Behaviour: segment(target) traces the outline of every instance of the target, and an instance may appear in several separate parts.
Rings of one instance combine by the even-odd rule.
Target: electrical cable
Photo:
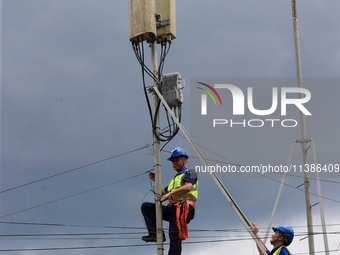
[[[321,182],[331,183],[336,184],[340,184],[340,182],[339,181],[335,181],[323,179],[318,178],[320,179],[314,178],[309,176],[309,179],[312,180],[319,180]],[[304,177],[303,176],[293,175],[295,174],[290,174],[286,173],[285,175],[296,178],[304,179]],[[283,175],[283,173],[278,173],[280,172],[276,173],[275,172],[272,174]]]
[[[166,57],[171,47],[171,40],[164,40],[160,42],[161,46],[160,55],[160,59],[158,67],[158,72],[157,76],[145,65],[144,58],[144,45],[142,40],[132,43],[133,50],[140,65],[142,70],[142,81],[143,85],[144,93],[147,103],[149,113],[152,127],[152,131],[157,140],[161,142],[168,142],[175,137],[179,130],[179,129],[172,118],[170,119],[168,114],[166,110],[165,111],[167,123],[167,127],[164,132],[159,132],[160,127],[157,126],[158,118],[160,110],[161,103],[160,99],[157,103],[155,107],[154,112],[152,112],[151,104],[148,96],[148,92],[152,91],[152,89],[148,90],[145,83],[145,72],[155,81],[160,92],[162,93],[162,86],[161,80]],[[180,111],[177,115],[181,116]],[[181,110],[181,106],[179,109]]]
[[[1,240],[14,240],[10,237],[18,237],[21,239],[15,239],[16,241],[27,240],[56,240],[54,241],[63,240],[69,241],[78,240],[118,240],[122,239],[127,240],[135,240],[140,238],[134,237],[104,237],[110,235],[124,234],[129,235],[140,234],[140,232],[124,233],[114,233],[81,233],[79,234],[75,233],[59,234],[61,233],[53,234],[41,234],[1,235]],[[38,251],[63,250],[73,250],[98,249],[111,248],[109,249],[118,248],[128,248],[149,246],[155,244],[127,244],[123,246],[119,245],[84,246],[72,247],[58,247],[36,248],[26,248],[4,249],[0,250],[0,252]],[[203,236],[193,236],[190,238],[198,239],[202,239],[204,240],[187,242],[183,243],[184,245],[194,244],[224,242],[247,241],[252,241],[252,238],[244,235],[239,236],[235,236],[226,239],[226,236],[216,236],[208,235],[204,234]],[[239,230],[235,229],[223,230],[219,229],[211,231],[220,231],[232,233],[231,231]],[[300,236],[305,235],[305,233],[296,232],[296,236]],[[141,229],[135,227],[117,227],[120,228],[126,228]],[[326,234],[339,234],[338,230],[337,232],[329,232]],[[318,235],[323,234],[322,232],[316,232],[312,235]],[[330,252],[334,252],[339,250],[339,248],[335,250],[329,250]],[[244,233],[247,231],[241,229],[239,231]],[[295,253],[298,254],[306,254],[303,252],[301,253]],[[338,224],[331,224],[334,225],[340,225]],[[294,228],[298,228],[295,225]],[[203,232],[207,232],[204,229]],[[213,240],[209,239],[213,238]]]
[[[43,240],[48,239],[52,240],[53,239],[62,239],[66,240],[71,239],[113,239],[111,240],[118,239],[140,239],[140,236],[146,232],[142,232],[120,233],[109,233],[79,234],[50,234],[36,235],[32,234],[26,235],[3,235],[0,237],[0,241],[5,239],[10,240],[8,239],[19,241],[25,239],[31,239],[33,238]],[[208,239],[225,238],[225,235],[197,235],[193,236],[190,236],[190,239],[196,239],[201,238]],[[242,238],[245,240],[254,240],[245,233],[244,235],[234,235],[233,238]],[[339,235],[339,232],[327,232],[326,235]],[[303,239],[310,235],[304,234],[295,235],[295,237],[304,237]],[[313,236],[317,236],[324,235],[324,233],[314,233]],[[126,234],[128,236],[121,237]]]
[[[162,41],[164,42],[161,42],[161,49],[160,62],[158,68],[158,88],[161,93],[162,93],[162,82],[161,84],[162,78],[163,70],[165,62],[165,58],[167,54],[168,51],[166,49],[167,42],[166,41]],[[161,138],[161,137],[165,137],[163,135],[163,133],[158,134],[159,126],[158,128],[156,122],[157,124],[160,108],[161,102],[162,101],[158,100],[157,106],[154,113],[152,126],[154,135],[155,135],[158,141],[167,141]],[[168,128],[170,128],[169,125],[169,119],[168,122]]]
[[[107,233],[103,232],[104,233],[59,233],[37,234],[1,234],[0,237],[1,239],[5,238],[9,238],[18,237],[18,238],[25,237],[60,237],[89,236],[102,236],[125,235],[139,235],[143,233],[144,232],[111,232]],[[233,237],[248,238],[247,240],[252,240],[251,236],[249,237],[248,232],[239,230],[241,231],[222,230],[224,231],[219,231],[217,232],[230,233],[234,234],[234,232],[244,234],[242,235],[233,235]],[[206,238],[227,237],[224,235],[206,235],[206,231],[200,231],[199,233],[205,234],[203,235],[197,235],[190,237],[193,238]],[[322,232],[315,232],[310,235],[314,236],[326,234],[329,235],[339,235],[340,233],[339,231],[327,231],[326,233]],[[306,232],[295,232],[295,237],[304,236],[308,235],[308,233]],[[144,228],[140,228],[140,229],[145,230]],[[188,232],[192,233],[194,232],[190,231]],[[117,238],[113,238],[111,239],[115,239]]]
[[[64,197],[51,201],[41,204],[31,207],[14,212],[5,215],[1,215],[0,218],[4,218],[9,216],[23,212],[40,207],[57,202],[73,197],[80,195],[96,190],[109,186],[122,182],[128,180],[141,176],[153,170],[154,168],[151,169],[146,171],[140,174],[135,175],[131,177],[130,177],[117,181],[107,184],[97,187],[81,192],[77,193]]]
[[[153,117],[151,105],[148,95],[148,93],[145,81],[145,72],[156,82],[158,83],[158,77],[156,77],[153,73],[144,63],[144,48],[143,41],[138,41],[140,42],[133,42],[132,45],[134,52],[139,63],[141,67],[142,73],[142,77],[143,89],[144,93],[147,103],[149,113],[151,122],[152,126],[153,124]]]
[[[31,251],[48,251],[69,250],[74,250],[95,249],[100,249],[125,248],[140,247],[155,246],[155,244],[125,244],[123,245],[114,245],[88,246],[66,247],[61,247],[39,248],[26,248],[4,249],[0,249],[0,252],[17,252],[22,251],[20,252]],[[210,240],[194,241],[185,242],[182,244],[186,245],[197,244],[214,243],[223,242],[228,242],[243,241],[252,240],[252,238],[236,238],[234,239]],[[327,250],[330,252],[335,252],[339,250],[339,248],[331,250]],[[293,253],[296,254],[310,254],[307,252],[302,252],[300,253]],[[317,251],[314,253],[323,253],[326,251]]]
[[[142,227],[138,227],[110,226],[92,225],[87,225],[73,224],[69,224],[51,223],[44,223],[28,222],[24,222],[6,221],[0,221],[0,224],[4,224],[23,225],[39,226],[58,227],[67,227],[86,228],[99,228],[118,229],[145,229]]]
[[[255,172],[256,175],[262,176],[270,180],[281,183],[281,181],[275,180],[275,179],[265,175],[258,173]],[[321,196],[321,198],[337,203],[340,203],[340,201],[330,198],[324,197],[326,196]],[[284,183],[284,185],[294,189],[298,190],[302,192],[306,192],[303,190],[301,190],[293,186],[286,183]],[[225,158],[224,157],[210,150],[208,151],[214,154],[223,158]],[[319,197],[319,195],[312,192],[309,192],[309,194],[314,196]],[[237,166],[243,166],[240,164],[236,164],[238,163],[232,162]],[[276,173],[274,174],[283,175],[282,173],[281,173]],[[226,163],[231,165],[233,165],[227,162],[223,162],[221,163]],[[203,148],[205,149],[207,149],[199,145],[198,146]],[[191,156],[189,157],[193,157],[195,156]],[[215,160],[211,160],[209,161],[213,161]],[[229,161],[228,158],[227,160]],[[321,178],[320,181],[322,180]]]
[[[337,203],[339,203],[340,205],[340,201],[330,198],[323,196],[319,196],[319,195],[312,192],[308,192],[308,194],[318,197],[322,198],[323,199]],[[304,190],[302,190],[292,185],[285,183],[283,184],[286,186],[292,188],[296,190],[299,190],[301,192],[307,192]],[[275,179],[268,176],[264,175],[264,177],[271,180],[276,182],[281,183],[281,181]]]
[[[219,161],[220,160],[207,159],[207,160],[212,162],[221,163],[238,166],[243,166],[221,155],[216,153],[205,147],[198,144],[196,144],[197,146],[206,150],[213,154],[222,158],[228,161],[229,162]],[[340,182],[336,181],[322,179],[318,179],[311,177],[308,178],[311,180],[319,180],[323,182],[331,183],[340,184]],[[285,173],[285,175],[298,178],[304,178],[304,177],[296,175]],[[278,175],[283,175],[283,173],[276,172],[272,173]],[[180,137],[184,139],[186,138],[180,134],[179,135]],[[192,158],[197,158],[199,157],[193,156],[189,156]],[[162,150],[169,153],[170,153],[170,151]]]
[[[106,229],[127,230],[145,230],[145,227],[121,226],[113,226],[91,225],[68,224],[52,223],[47,223],[25,222],[17,222],[9,221],[7,222],[0,222],[0,224],[21,225],[35,226],[48,227],[64,227],[87,228],[102,228]],[[0,237],[19,236],[49,236],[72,235],[70,236],[79,235],[103,235],[126,234],[138,234],[142,232],[95,232],[91,233],[59,233],[51,234],[53,233],[43,234],[0,234]],[[228,229],[189,229],[189,233],[206,233],[210,232],[227,233],[235,233],[248,234],[247,230],[243,228],[232,228]],[[308,235],[308,232],[302,231],[297,230],[302,228],[304,229],[308,227],[305,225],[292,225],[295,231],[295,235],[298,236]],[[336,227],[340,226],[340,223],[332,223],[325,226],[330,227]],[[338,234],[340,233],[337,229],[336,231],[328,231],[327,234]],[[324,234],[324,231],[313,232],[313,235],[319,235]],[[314,227],[322,227],[321,223],[320,225],[314,225]],[[260,231],[267,229],[265,228],[259,228]],[[168,228],[164,228],[165,230],[169,230]]]
[[[153,145],[151,145],[147,144],[142,147],[126,152],[107,158],[94,162],[78,167],[72,169],[56,174],[46,177],[30,182],[13,187],[2,191],[0,191],[0,194],[10,191],[27,186],[33,184],[49,179],[65,174],[81,169],[87,167],[97,164],[125,155],[144,149],[149,147]]]

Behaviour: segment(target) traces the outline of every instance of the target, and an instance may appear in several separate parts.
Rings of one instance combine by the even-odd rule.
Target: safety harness
[[[176,206],[176,221],[177,227],[179,231],[179,237],[182,241],[188,239],[188,233],[187,220],[189,212],[189,206],[195,208],[196,202],[198,195],[197,184],[198,186],[198,180],[189,192],[184,195],[170,196],[169,204]],[[181,187],[184,183],[183,178],[187,172],[189,168],[185,168],[171,180],[168,186],[168,191],[171,192],[171,191]]]
[[[196,201],[188,199],[184,199],[186,200],[169,200],[169,204],[176,206],[176,219],[177,227],[179,231],[179,238],[182,240],[187,240],[188,238],[188,233],[187,220],[189,212],[189,206],[191,206],[195,209]]]

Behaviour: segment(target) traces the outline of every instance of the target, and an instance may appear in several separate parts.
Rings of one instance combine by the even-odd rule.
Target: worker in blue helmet
[[[177,147],[172,150],[168,160],[172,162],[172,166],[176,173],[175,177],[170,182],[162,191],[162,195],[159,197],[161,202],[168,200],[168,204],[162,206],[162,216],[164,220],[169,222],[169,233],[170,243],[168,255],[180,255],[182,250],[182,240],[186,240],[188,237],[188,233],[187,224],[194,218],[195,212],[195,206],[198,195],[198,178],[197,173],[195,170],[187,168],[187,164],[188,156],[184,149]],[[148,235],[142,237],[142,240],[146,242],[156,242],[156,220],[155,205],[154,203],[144,202],[141,207],[142,214],[143,214],[148,231]],[[155,172],[149,172],[149,177],[153,182],[155,179]],[[165,236],[163,232],[163,240],[166,241]]]
[[[260,242],[269,255],[289,255],[291,254],[287,247],[288,246],[290,245],[293,240],[294,236],[294,231],[292,227],[290,225],[284,224],[271,228],[274,232],[271,238],[270,242],[273,246],[273,249],[269,252],[264,245],[258,234],[259,230],[257,224],[253,223],[251,229],[255,236]],[[261,255],[263,255],[261,250],[260,247],[257,247],[260,254]]]

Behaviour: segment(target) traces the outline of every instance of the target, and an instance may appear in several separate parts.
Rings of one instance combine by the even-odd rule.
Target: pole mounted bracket
[[[170,19],[166,20],[163,20],[165,21],[160,20],[156,22],[157,29],[158,28],[164,27],[170,25]]]
[[[155,84],[157,85],[151,85],[147,87],[146,88],[149,93],[155,93],[155,89],[153,88],[157,87],[158,89],[159,84]]]
[[[298,143],[310,142],[314,139],[312,138],[306,138],[304,139],[296,139],[295,142]]]
[[[161,13],[155,13],[156,23],[156,28],[159,28],[164,27],[170,25],[170,19],[162,20],[161,19]]]

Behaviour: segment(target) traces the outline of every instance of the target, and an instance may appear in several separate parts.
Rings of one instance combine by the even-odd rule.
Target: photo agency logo
[[[207,96],[208,94],[214,103],[214,105],[217,105],[217,103],[214,95],[208,90],[209,89],[215,94],[218,99],[221,106],[222,106],[222,101],[220,96],[216,90],[211,85],[201,82],[197,82],[197,83],[202,85],[208,88],[208,89],[205,88],[199,87],[196,88],[203,90],[206,94],[202,94],[201,97],[201,113],[202,115],[206,115],[207,113]]]
[[[202,86],[196,86],[196,88],[203,91],[200,97],[200,115],[203,116],[216,113],[217,109],[208,105],[208,95],[215,106],[225,107],[229,108],[232,107],[232,116],[239,119],[213,118],[213,127],[216,127],[220,125],[228,125],[231,127],[262,127],[266,125],[273,127],[280,125],[283,127],[296,127],[298,123],[297,119],[285,118],[287,115],[287,106],[292,105],[297,108],[289,108],[295,111],[297,109],[306,116],[310,116],[312,115],[304,105],[306,103],[311,100],[311,95],[310,91],[304,88],[294,87],[271,87],[271,104],[270,108],[264,109],[257,109],[254,105],[254,91],[253,87],[247,87],[245,94],[238,86],[230,84],[216,84],[212,85],[204,82],[195,82]],[[225,100],[225,104],[223,106],[221,94],[226,93],[222,91],[228,91],[232,97],[232,102]],[[238,117],[245,117],[245,106],[251,114],[256,115],[256,118],[248,119],[241,119]],[[271,117],[279,108],[281,118],[275,118]],[[257,100],[264,100],[260,98]]]

